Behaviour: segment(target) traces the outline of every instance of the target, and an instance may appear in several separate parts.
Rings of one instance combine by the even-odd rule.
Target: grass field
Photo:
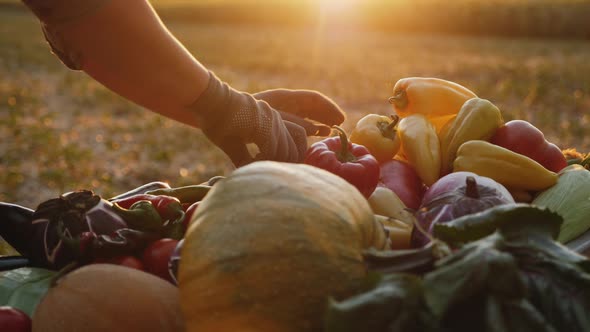
[[[197,58],[236,88],[252,92],[275,87],[316,89],[330,96],[347,112],[346,129],[350,129],[360,117],[368,113],[391,114],[391,109],[387,101],[393,85],[398,79],[409,76],[434,76],[454,81],[466,86],[497,105],[507,119],[528,119],[546,134],[547,138],[562,147],[573,147],[586,152],[590,147],[590,42],[580,41],[506,39],[320,30],[316,29],[240,26],[167,21],[169,27]],[[229,161],[196,130],[144,110],[113,94],[81,73],[69,71],[51,54],[32,15],[17,11],[0,11],[0,200],[34,207],[44,200],[74,189],[91,189],[106,197],[154,180],[168,181],[175,186],[202,182],[214,175],[226,174],[232,169]]]

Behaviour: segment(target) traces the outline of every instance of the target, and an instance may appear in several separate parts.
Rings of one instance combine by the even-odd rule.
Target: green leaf
[[[385,274],[394,273],[408,273],[417,274],[424,273],[432,269],[437,258],[437,247],[446,245],[437,241],[433,241],[423,247],[418,249],[396,250],[378,250],[371,248],[363,252],[363,259],[369,271],[374,271]]]
[[[580,265],[553,257],[544,253],[540,255],[537,250],[533,249],[524,254],[522,251],[518,253],[523,278],[526,280],[529,297],[531,302],[553,326],[572,332],[590,331],[590,317],[588,313],[590,306],[590,275],[583,270]]]
[[[350,298],[341,302],[330,301],[325,320],[325,332],[333,332],[396,331],[426,331],[428,313],[424,311],[423,293],[421,281],[419,277],[407,274],[391,274],[384,277],[374,289],[367,292]]]
[[[436,238],[446,242],[452,246],[457,246],[462,244],[480,239],[491,234],[499,228],[506,234],[540,232],[544,234],[548,234],[551,238],[556,238],[563,220],[559,215],[547,209],[534,206],[529,204],[520,203],[518,204],[507,204],[494,207],[481,212],[464,216],[451,221],[447,223],[435,224],[433,233]]]
[[[483,240],[469,244],[451,256],[441,259],[437,264],[437,269],[424,276],[425,299],[434,315],[441,319],[455,306],[477,297],[479,293],[492,292],[507,298],[522,297],[525,292],[524,282],[520,277],[517,263],[509,253],[504,253],[496,248],[498,242],[502,239],[496,234]]]
[[[491,296],[487,299],[486,308],[486,332],[511,332],[515,331],[522,332],[558,332],[554,327],[548,324],[544,316],[533,306],[526,300],[522,299],[512,300],[507,300],[499,298],[495,296]]]
[[[0,272],[0,305],[5,305],[17,308],[31,316],[39,302],[49,289],[52,279],[56,272],[40,268],[24,267],[21,268]]]
[[[561,264],[567,264],[576,265],[583,273],[590,273],[590,259],[571,250],[562,244],[549,237],[547,234],[530,232],[531,233],[515,232],[508,232],[503,232],[503,246],[505,251],[509,252],[519,260],[521,266],[525,266],[534,262],[551,261],[557,261]]]

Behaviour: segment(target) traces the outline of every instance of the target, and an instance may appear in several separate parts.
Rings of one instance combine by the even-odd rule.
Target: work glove
[[[329,134],[331,126],[341,124],[345,118],[344,112],[330,99],[315,91],[278,89],[264,91],[253,95],[233,89],[210,72],[208,87],[190,107],[196,116],[199,126],[207,137],[227,154],[234,164],[238,167],[257,160],[271,160],[287,162],[302,162],[307,148],[307,136],[324,136]],[[246,146],[252,143],[257,146],[259,153],[253,157]]]

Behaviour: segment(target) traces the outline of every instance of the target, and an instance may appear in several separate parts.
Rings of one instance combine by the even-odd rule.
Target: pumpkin
[[[329,298],[345,298],[357,292],[366,274],[362,251],[370,247],[382,249],[388,245],[382,225],[375,218],[367,201],[357,189],[340,177],[322,169],[302,164],[291,164],[269,161],[259,161],[240,168],[216,184],[201,203],[186,234],[179,269],[179,283],[181,307],[188,331],[254,331],[258,332],[311,331],[321,329],[324,312]]]
[[[168,282],[158,277],[139,270],[112,264],[90,264],[73,271],[61,278],[49,291],[38,305],[33,315],[32,332],[118,332],[141,331],[176,332],[185,330],[178,299],[178,289]]]

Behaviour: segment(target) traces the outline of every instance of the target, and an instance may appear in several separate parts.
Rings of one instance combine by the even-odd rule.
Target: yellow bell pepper
[[[441,176],[450,173],[453,167],[453,162],[456,156],[457,149],[464,143],[471,140],[489,140],[500,126],[504,125],[504,120],[500,111],[496,106],[486,99],[477,98],[473,98],[464,103],[456,117],[439,133],[440,137],[442,158],[441,165]]]
[[[475,173],[481,176],[489,177],[505,186],[510,190],[516,190],[537,191],[546,189],[556,184],[558,178],[557,174],[545,168],[537,162],[530,158],[494,144],[481,140],[472,140],[462,144],[457,151],[457,156],[453,164],[453,171],[466,171]]]
[[[517,189],[515,189],[509,190],[510,193],[515,201],[515,202],[522,203],[530,203],[532,202],[534,198],[532,193],[528,191],[521,189],[515,190]]]
[[[436,130],[440,138],[440,134],[445,127],[450,125],[451,121],[456,117],[456,113],[452,115],[448,115],[440,117],[436,117],[428,118],[431,123],[435,126]]]
[[[422,114],[430,118],[440,117],[457,114],[464,103],[468,100],[477,96],[472,91],[457,83],[437,78],[413,77],[400,79],[394,86],[393,91],[393,96],[389,98],[389,102],[393,105],[396,114],[403,118],[411,114]]]
[[[375,114],[368,114],[358,121],[349,138],[351,142],[365,146],[374,157],[380,162],[391,160],[398,153],[400,146],[400,140],[397,131],[397,125],[399,121],[399,117],[395,115],[391,117]]]
[[[439,179],[440,175],[441,162],[440,143],[435,128],[423,114],[413,114],[401,120],[398,127],[403,150],[409,162],[414,168],[421,179],[428,187]]]

